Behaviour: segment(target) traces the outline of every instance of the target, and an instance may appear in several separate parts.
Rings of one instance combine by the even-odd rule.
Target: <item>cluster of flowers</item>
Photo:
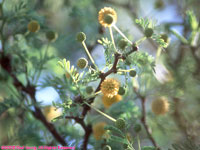
[[[103,81],[101,85],[101,91],[103,95],[102,100],[103,103],[105,108],[108,108],[113,104],[120,101],[122,99],[121,94],[122,96],[125,92],[124,88],[122,87],[120,87],[120,83],[115,79],[111,78]],[[100,24],[105,27],[110,27],[115,26],[115,24],[117,21],[117,15],[113,8],[105,7],[99,11],[99,15],[98,19]],[[169,106],[169,105],[168,101],[164,98],[158,98],[152,102],[152,112],[156,114],[157,115],[162,115],[168,112]],[[96,140],[100,140],[105,133],[104,126],[105,128],[106,123],[104,122],[98,122],[100,123],[96,123],[93,127],[93,134]],[[116,126],[119,128],[123,128],[125,125],[125,121],[121,118],[116,121]],[[145,35],[150,38],[153,33],[153,30],[149,28],[145,31]],[[119,42],[120,47],[124,48],[126,44],[126,40],[124,40]],[[133,70],[132,69],[129,73],[129,74],[131,77],[135,77],[136,76],[136,72]],[[140,126],[139,129],[137,126],[136,130],[138,131],[140,130]]]
[[[110,108],[113,104],[118,102],[122,100],[122,95],[126,94],[125,93],[125,89],[122,87],[120,87],[120,82],[117,80],[113,78],[110,78],[106,79],[101,83],[100,90],[103,95],[102,98],[102,102],[104,106],[106,109]],[[98,19],[100,24],[104,27],[108,27],[109,28],[114,27],[116,28],[115,24],[117,21],[117,14],[114,9],[113,9],[109,7],[105,7],[99,11],[99,15]],[[156,114],[157,115],[162,115],[168,112],[169,105],[168,101],[164,98],[158,98],[152,102],[152,112]],[[93,125],[93,134],[96,140],[100,140],[106,132],[104,128],[107,124],[104,122],[99,122]],[[86,37],[86,35],[82,32],[81,32],[77,34],[77,41],[79,41],[83,46],[91,61],[94,65],[96,68],[96,66],[93,59],[90,54],[85,43]],[[88,66],[88,62],[86,58],[80,58],[77,62],[77,67],[81,68],[79,69],[84,69]],[[49,121],[55,117],[51,112],[56,110],[52,107],[48,107],[45,111],[46,114],[49,119]],[[34,32],[38,31],[37,22],[33,21],[28,26],[29,31]],[[119,118],[115,123],[116,125],[119,129],[123,129],[125,126],[125,122],[123,119]],[[119,45],[123,50],[126,45],[128,40],[129,39],[125,39],[121,41],[120,40]],[[149,27],[145,32],[146,37],[150,37],[153,33],[153,30]],[[89,86],[87,87],[86,88],[86,92],[89,94],[93,93],[93,87]],[[132,78],[136,76],[136,71],[134,70],[130,70],[129,74]],[[141,127],[136,126],[136,130],[139,131]],[[67,72],[66,77],[70,79],[70,76]]]

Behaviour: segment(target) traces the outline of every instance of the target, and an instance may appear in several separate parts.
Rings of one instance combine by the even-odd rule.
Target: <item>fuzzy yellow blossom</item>
[[[157,115],[163,115],[168,112],[169,108],[169,104],[167,100],[168,99],[162,98],[157,98],[159,99],[155,99],[152,103],[151,108],[152,108],[152,112]]]
[[[49,120],[49,122],[55,118],[60,116],[62,113],[60,109],[56,109],[56,107],[51,106],[47,106],[43,109],[45,110],[43,111],[45,116],[47,120],[48,122]]]
[[[108,97],[104,95],[102,98],[102,101],[105,108],[109,108],[112,104],[116,103],[122,100],[122,97],[120,95],[116,95],[111,98]]]
[[[111,79],[107,79],[102,82],[101,85],[100,89],[101,91],[104,95],[105,96],[106,96],[110,98],[111,98],[116,95],[117,95],[119,90],[120,84],[116,79],[110,78]]]
[[[99,12],[99,14],[98,19],[100,24],[105,27],[109,27],[113,25],[117,22],[117,14],[114,9],[113,9],[110,7],[106,7],[102,8]]]
[[[100,140],[106,131],[104,128],[106,124],[105,122],[98,122],[100,123],[96,123],[93,127],[92,130],[93,128],[93,135],[96,140]]]

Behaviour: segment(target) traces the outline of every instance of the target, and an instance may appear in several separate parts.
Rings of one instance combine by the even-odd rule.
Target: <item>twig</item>
[[[86,125],[84,121],[84,118],[77,117],[71,116],[67,116],[64,118],[69,119],[73,119],[78,123],[81,125],[85,132],[84,139],[82,147],[83,150],[87,150],[87,146],[89,138],[92,132],[92,128],[91,124]]]
[[[179,110],[180,106],[180,99],[176,98],[173,98],[174,104],[174,113],[173,111],[172,115],[176,124],[180,130],[184,135],[186,137],[188,137],[187,128],[185,125],[187,121],[185,119],[184,120],[182,115],[181,115]]]
[[[23,92],[29,95],[34,103],[34,105],[35,111],[32,111],[33,116],[37,119],[41,121],[53,136],[59,143],[63,145],[67,145],[63,137],[61,137],[55,128],[53,124],[48,122],[43,114],[41,110],[37,105],[36,107],[37,100],[36,102],[35,93],[36,91],[35,86],[28,84],[25,86],[20,82],[12,71],[11,62],[11,58],[8,57],[10,56],[2,56],[0,60],[0,64],[4,70],[6,70],[8,73],[13,79],[13,84],[18,90]]]
[[[136,88],[134,88],[134,91],[136,94],[140,99],[142,107],[142,111],[141,122],[142,123],[149,138],[154,146],[158,149],[160,148],[158,146],[150,131],[149,127],[146,122],[146,109],[145,105],[146,99],[144,96],[140,95],[140,92],[139,94]]]
[[[132,16],[134,18],[138,18],[138,16],[135,11],[136,9],[129,3],[124,3],[124,4],[116,2],[117,1],[111,0],[102,0],[105,2],[116,6],[119,7],[126,9],[129,13],[131,17]],[[154,48],[156,51],[158,46],[149,38],[147,38],[147,39]],[[144,34],[144,30],[138,25],[136,23],[136,26],[142,34]]]
[[[79,97],[76,97],[74,101],[78,103],[79,103],[83,104],[83,108],[82,113],[81,112],[82,117],[80,118],[83,118],[81,122],[77,122],[81,124],[85,131],[84,139],[83,144],[82,146],[83,150],[87,150],[87,148],[89,137],[92,132],[92,129],[90,124],[85,127],[85,125],[84,121],[83,121],[85,117],[90,110],[91,109],[88,105],[84,104],[83,103],[84,103],[85,99],[84,100],[81,96],[77,96]],[[98,86],[95,91],[95,93],[100,91],[100,87],[102,82],[106,79],[107,76],[113,73],[117,73],[117,65],[120,59],[125,59],[125,57],[118,53],[115,53],[115,59],[113,65],[111,69],[104,73],[105,72],[101,72],[100,76],[99,76],[101,80]],[[89,104],[93,103],[95,97],[91,98],[86,102]],[[71,118],[74,119],[76,118]],[[80,121],[79,119],[78,121]]]

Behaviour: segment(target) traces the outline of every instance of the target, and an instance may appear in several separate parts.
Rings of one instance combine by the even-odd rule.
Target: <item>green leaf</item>
[[[6,111],[6,110],[10,107],[4,104],[5,103],[0,103],[0,117],[2,113]]]
[[[149,146],[145,146],[141,148],[143,149],[141,150],[156,150],[156,148],[154,147]]]
[[[66,64],[66,69],[69,70],[70,70],[70,61],[67,61]]]
[[[58,61],[58,65],[62,68],[64,68],[64,66],[62,62],[60,61]]]
[[[109,130],[119,134],[123,136],[124,137],[125,136],[123,132],[117,128],[113,126],[109,125],[108,125],[104,127],[105,130]]]
[[[195,31],[198,29],[199,24],[197,19],[193,11],[187,11],[186,14],[188,18],[189,24],[192,30]]]
[[[111,136],[110,140],[124,144],[128,144],[127,140],[117,136],[111,135]]]
[[[153,34],[152,37],[152,39],[158,43],[159,45],[160,46],[164,48],[167,48],[168,44],[168,43],[165,42],[161,37],[161,35]]]

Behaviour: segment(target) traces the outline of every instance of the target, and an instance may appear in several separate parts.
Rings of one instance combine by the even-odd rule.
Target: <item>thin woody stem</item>
[[[134,91],[136,94],[140,99],[142,107],[142,111],[141,122],[143,125],[148,136],[148,137],[152,143],[157,149],[158,150],[159,150],[159,148],[156,142],[151,133],[148,125],[146,121],[146,105],[145,107],[146,98],[143,96],[134,88]]]

